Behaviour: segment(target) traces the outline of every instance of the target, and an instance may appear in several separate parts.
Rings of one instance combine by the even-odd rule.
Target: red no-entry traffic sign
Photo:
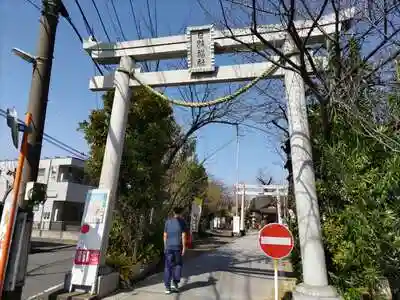
[[[284,225],[276,223],[273,223],[266,225],[260,230],[259,235],[259,243],[260,247],[265,254],[269,257],[275,259],[281,259],[287,257],[291,252],[293,248],[294,244],[293,236],[289,229]]]

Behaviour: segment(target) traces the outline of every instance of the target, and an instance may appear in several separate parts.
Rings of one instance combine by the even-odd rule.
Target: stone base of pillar
[[[341,298],[338,294],[335,288],[331,286],[312,286],[302,283],[298,285],[297,285],[292,295],[294,300],[340,300]]]

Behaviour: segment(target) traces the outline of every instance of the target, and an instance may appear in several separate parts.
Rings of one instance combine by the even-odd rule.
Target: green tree
[[[129,275],[130,266],[138,261],[149,261],[155,256],[159,255],[162,250],[162,238],[163,222],[175,204],[188,208],[195,197],[203,197],[207,187],[207,175],[204,167],[198,163],[195,153],[196,145],[195,140],[191,139],[188,134],[183,133],[181,128],[174,120],[172,108],[168,102],[149,93],[144,89],[138,88],[133,90],[132,99],[141,99],[132,102],[129,112],[119,179],[113,226],[110,234],[109,247],[109,255],[115,261],[111,263],[120,267],[126,266],[126,271],[120,270],[127,279]],[[84,134],[90,148],[90,158],[87,162],[86,167],[88,175],[93,185],[97,185],[100,176],[114,93],[110,91],[103,96],[103,108],[92,111],[87,120],[80,123],[79,128]],[[197,123],[190,129],[193,133],[199,128]]]
[[[399,95],[398,86],[391,90],[378,87],[376,78],[370,78],[367,82],[365,74],[370,72],[370,66],[361,63],[360,48],[355,40],[350,39],[348,52],[335,59],[340,59],[339,65],[344,74],[352,74],[346,81],[336,77],[338,64],[331,63],[325,82],[336,80],[341,83],[323,105],[311,96],[308,107],[310,129],[313,147],[313,154],[319,204],[320,208],[328,270],[331,283],[335,285],[346,299],[360,299],[360,295],[367,295],[373,299],[381,299],[383,278],[388,280],[393,297],[399,293],[400,263],[399,256],[400,225],[397,216],[400,212],[399,191],[400,174]],[[296,240],[296,247],[292,255],[295,270],[301,278],[300,251]],[[285,151],[290,162],[290,148],[286,147]],[[297,223],[291,223],[291,229],[296,232]]]
[[[172,108],[165,100],[150,95],[143,89],[133,89],[132,99],[140,99],[140,101],[132,102],[128,116],[128,121],[118,187],[118,196],[115,209],[115,221],[110,237],[110,252],[117,252],[138,259],[140,250],[138,242],[151,233],[152,228],[147,226],[149,219],[149,212],[151,207],[162,207],[165,198],[164,183],[165,169],[164,160],[173,143],[179,129],[174,120]],[[87,171],[93,183],[97,183],[100,175],[113,99],[113,92],[108,92],[103,97],[103,108],[92,111],[87,121],[80,123],[80,128],[83,132],[90,148],[90,158],[87,163]]]
[[[400,178],[400,155],[373,138],[366,135],[362,126],[357,126],[345,116],[337,116],[332,126],[332,140],[329,146],[323,142],[317,145],[320,155],[316,160],[316,166],[324,165],[317,179],[319,197],[328,261],[328,268],[331,273],[331,279],[341,290],[348,299],[359,298],[361,293],[367,293],[376,300],[379,296],[383,276],[388,279],[395,294],[398,284],[400,264],[399,256],[400,226],[397,216],[400,212],[400,207],[398,194]],[[395,132],[387,124],[380,127],[390,136]]]
[[[208,182],[205,199],[204,204],[204,211],[203,215],[211,214],[212,215],[224,214],[225,215],[230,208],[230,203],[228,195],[225,186],[220,182],[214,179],[210,178]]]
[[[396,120],[399,120],[398,107],[398,91],[386,91],[376,87],[373,80],[367,82],[359,80],[368,69],[367,65],[354,70],[351,79],[340,93],[340,97],[348,100],[345,106],[342,101],[330,100],[329,136],[324,131],[320,105],[309,105],[309,115],[313,146],[313,151],[318,191],[330,279],[339,289],[346,299],[360,299],[361,294],[366,294],[375,299],[381,299],[382,279],[386,278],[389,282],[393,295],[399,293],[400,263],[400,223],[397,217],[400,212],[399,194],[400,170],[400,140]],[[360,65],[360,49],[355,41],[349,41],[350,49],[348,57],[343,59],[347,61],[349,69]]]
[[[168,172],[169,189],[168,189],[170,196],[170,208],[177,205],[187,208],[187,211],[190,211],[191,205],[195,197],[204,198],[207,187],[207,182],[208,178],[205,167],[199,163],[195,154],[196,144],[194,139],[190,139],[182,149]]]

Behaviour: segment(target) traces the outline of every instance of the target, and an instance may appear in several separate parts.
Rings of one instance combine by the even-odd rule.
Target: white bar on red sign
[[[261,244],[275,245],[290,246],[292,243],[292,241],[290,237],[276,237],[266,236],[262,236],[261,239]]]

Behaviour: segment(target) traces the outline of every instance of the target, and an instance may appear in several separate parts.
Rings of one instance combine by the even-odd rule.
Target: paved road
[[[75,246],[69,246],[60,243],[37,241],[32,243],[32,250],[29,257],[26,280],[22,299],[26,299],[32,296],[42,292],[47,289],[63,282],[65,273],[71,270],[73,257],[75,252],[74,249]],[[219,236],[212,236],[202,240],[196,241],[196,249],[190,250],[188,252],[187,259],[191,259],[200,255],[205,252],[212,250],[233,240],[227,236],[228,234],[224,232],[219,234]]]
[[[213,252],[207,252],[197,257],[192,259],[185,264],[183,274],[183,282],[180,294],[165,295],[162,280],[162,273],[153,275],[137,285],[133,291],[128,291],[106,298],[108,300],[161,300],[165,299],[196,300],[236,300],[234,299],[262,300],[273,299],[273,263],[262,254],[258,248],[257,239],[257,232],[238,239],[229,244],[224,245]],[[294,284],[294,279],[289,279],[293,276],[289,262],[283,262],[280,266],[280,298],[284,296],[284,291],[290,289]]]
[[[27,272],[25,285],[24,287],[22,299],[26,299],[64,281],[64,275],[72,268],[72,261],[75,251],[74,252],[75,247],[71,246],[54,243],[43,243],[33,242],[31,254],[29,256]]]

